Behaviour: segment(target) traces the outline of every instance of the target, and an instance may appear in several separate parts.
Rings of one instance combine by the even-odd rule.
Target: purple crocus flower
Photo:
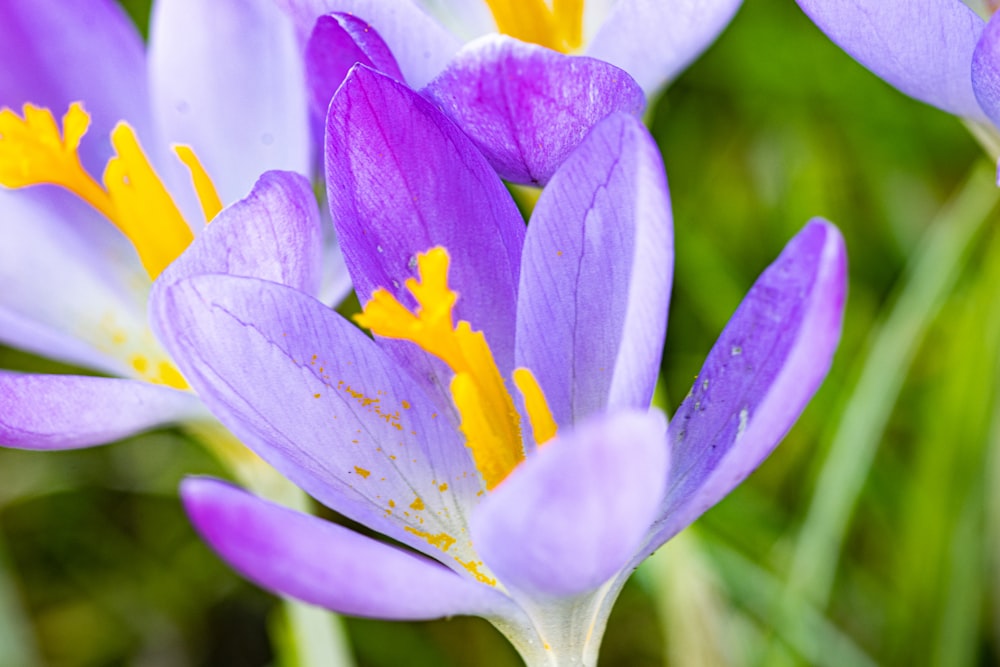
[[[551,7],[543,0],[513,3],[503,0],[414,4],[408,0],[280,0],[297,23],[305,48],[315,126],[322,127],[331,95],[355,61],[364,63],[420,90],[468,134],[502,177],[516,183],[544,185],[562,162],[596,123],[615,111],[641,115],[646,96],[667,82],[716,37],[738,8],[740,0],[715,0],[697,3],[672,1],[556,2]],[[434,11],[463,37],[480,36],[462,47],[460,40],[422,10]]]
[[[0,176],[0,198],[0,342],[112,376],[28,375],[0,371],[0,445],[31,448],[65,448],[104,443],[154,426],[208,415],[148,328],[146,303],[153,280],[181,253],[222,206],[245,196],[264,169],[285,168],[308,174],[311,162],[303,70],[291,24],[268,0],[158,0],[153,8],[148,52],[133,24],[114,0],[8,0],[0,8]],[[308,185],[287,174],[266,178],[235,211],[266,208],[280,218],[285,207],[299,220],[306,217]],[[212,246],[223,257],[273,259],[279,251],[255,243],[256,234],[270,234],[263,219],[249,231],[245,249],[221,248],[210,239],[191,255],[204,256]],[[167,151],[173,141],[186,142],[177,155],[189,166],[189,176]],[[214,235],[223,235],[233,214],[221,214]],[[273,267],[251,268],[248,260],[241,271],[263,276]]]
[[[495,32],[566,53],[584,55],[608,62],[628,72],[648,95],[655,92],[685,69],[726,27],[738,9],[742,0],[575,0],[551,2],[544,0],[363,0],[276,0],[294,19],[301,31],[309,32],[319,16],[332,12],[354,14],[376,29],[396,55],[408,83],[420,89],[440,73],[465,42]]]
[[[594,664],[607,616],[624,581],[640,561],[728,493],[767,456],[798,416],[828,370],[839,336],[845,291],[845,253],[841,236],[829,222],[812,221],[761,276],[725,330],[668,428],[664,415],[649,409],[665,331],[673,258],[668,192],[657,147],[637,118],[616,113],[598,124],[560,168],[541,195],[527,228],[502,184],[469,140],[428,101],[392,79],[360,66],[352,72],[332,100],[327,126],[326,167],[331,213],[359,296],[366,305],[356,322],[376,334],[374,339],[315,299],[285,285],[215,273],[163,283],[154,291],[151,314],[159,336],[211,410],[249,446],[319,501],[407,548],[401,548],[272,504],[220,481],[191,477],[181,487],[186,508],[200,533],[236,569],[263,587],[344,613],[385,619],[426,619],[465,613],[485,616],[509,637],[530,665]]]
[[[961,0],[797,0],[799,5],[828,36],[856,60],[905,94],[954,114],[977,121],[990,121],[1000,127],[1000,23],[995,15],[987,22]]]

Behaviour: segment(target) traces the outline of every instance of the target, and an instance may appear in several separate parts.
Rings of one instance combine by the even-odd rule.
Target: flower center
[[[151,279],[155,279],[193,240],[192,231],[144,153],[131,126],[120,121],[111,132],[111,142],[116,154],[107,163],[103,176],[103,187],[82,166],[78,153],[79,144],[90,125],[90,117],[79,101],[72,104],[63,118],[61,132],[50,110],[25,103],[22,118],[8,108],[0,110],[0,184],[9,188],[19,188],[42,184],[57,185],[70,191],[104,215],[131,241]],[[174,151],[190,171],[206,222],[221,210],[222,205],[214,186],[192,149],[186,146],[175,146]]]
[[[489,491],[499,484],[524,458],[519,416],[483,333],[472,329],[466,320],[453,325],[453,309],[459,295],[448,287],[449,254],[443,247],[435,247],[417,256],[419,279],[409,278],[404,285],[419,304],[415,312],[410,311],[385,289],[376,290],[360,314],[355,317],[358,324],[383,337],[410,341],[447,364],[455,374],[450,385],[452,399],[461,419],[460,426],[476,465]],[[513,380],[523,397],[536,442],[540,445],[555,436],[556,426],[542,391],[530,370],[519,368],[514,371]]]
[[[496,22],[500,32],[527,42],[532,42],[561,52],[568,53],[576,50],[582,45],[583,15],[584,0],[551,0],[551,7],[546,0],[485,0]]]

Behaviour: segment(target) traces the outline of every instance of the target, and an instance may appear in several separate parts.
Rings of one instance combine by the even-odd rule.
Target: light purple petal
[[[312,297],[276,283],[218,275],[201,275],[166,286],[154,294],[151,313],[158,334],[188,380],[214,414],[246,444],[303,489],[341,513],[412,546],[441,556],[413,531],[453,534],[454,525],[461,524],[464,508],[474,506],[482,484],[463,441],[446,416],[437,414],[420,388],[357,328]]]
[[[185,252],[164,271],[158,283],[171,283],[188,276],[205,273],[217,273],[258,278],[287,285],[314,295],[319,291],[323,257],[323,243],[318,206],[311,185],[303,176],[290,172],[271,171],[263,174],[247,197],[223,210],[194,241]]]
[[[127,15],[114,0],[3,0],[0,4],[0,99],[0,107],[10,107],[20,112],[24,102],[50,108],[59,119],[71,102],[81,101],[92,116],[90,132],[83,140],[81,153],[85,167],[98,177],[111,153],[108,135],[118,120],[127,120],[143,138],[150,133],[145,54],[141,38]]]
[[[443,245],[451,255],[450,283],[460,294],[455,315],[485,333],[500,369],[510,368],[513,361],[515,304],[524,223],[503,183],[466,136],[431,104],[404,85],[360,65],[354,69],[332,100],[328,121],[326,147],[327,182],[331,216],[360,300],[365,303],[376,288],[385,287],[406,305],[416,305],[403,283],[415,273],[415,254]],[[388,346],[414,369],[428,356],[420,351],[409,357],[415,346],[406,342]],[[439,385],[447,387],[451,373],[438,377]],[[429,369],[415,372],[422,376],[435,373]]]
[[[1000,20],[995,13],[986,26],[973,54],[972,71],[972,83],[975,94],[981,108],[995,125],[1000,126]]]
[[[398,620],[421,620],[462,614],[495,616],[512,610],[512,604],[502,594],[466,579],[428,559],[353,532],[347,528],[261,500],[228,484],[205,478],[188,478],[181,485],[181,495],[191,520],[204,539],[240,573],[271,592],[291,596],[344,614]]]
[[[146,332],[145,304],[149,282],[132,246],[109,222],[69,194],[46,186],[13,192],[0,189],[0,283],[0,341],[40,354],[116,374],[128,374],[128,369],[114,341],[124,337],[134,342]]]
[[[760,276],[710,352],[689,396],[680,405],[670,424],[672,461],[667,498],[648,549],[655,549],[724,497],[769,455],[798,417],[826,375],[840,337],[846,290],[846,253],[840,232],[828,222],[814,219],[791,241],[776,261]]]
[[[658,412],[623,411],[585,421],[540,448],[495,489],[472,517],[472,538],[484,561],[507,586],[535,594],[565,597],[581,594],[596,588],[625,566],[647,532],[663,496],[668,462],[665,418]]]
[[[543,185],[595,124],[611,113],[622,112],[639,115],[646,104],[641,88],[623,71],[600,60],[567,55],[500,35],[489,35],[469,44],[423,92],[468,134],[503,178],[518,183]]]
[[[261,173],[272,168],[309,173],[311,148],[303,60],[289,20],[268,0],[158,0],[151,19],[150,64],[153,103],[166,141],[190,144],[200,158],[226,205],[246,195]]]
[[[322,15],[334,12],[350,13],[371,25],[389,46],[408,84],[415,88],[422,87],[441,71],[461,46],[460,41],[409,0],[275,0],[276,4],[287,12],[292,19],[303,43],[309,35],[317,19]]]
[[[469,0],[414,0],[415,3],[461,39],[467,41],[489,33],[496,32],[497,26],[487,3],[480,0],[470,2]]]
[[[341,303],[353,290],[353,286],[350,275],[330,224],[325,226],[321,282],[318,298],[324,303],[333,307]]]
[[[320,130],[317,136],[322,137],[330,100],[354,64],[361,63],[401,81],[405,80],[390,50],[376,30],[363,20],[347,14],[338,13],[319,17],[306,45],[306,73],[310,99],[310,110],[315,124]]]
[[[984,27],[983,19],[959,0],[908,0],[904,2],[888,2],[884,0],[796,0],[804,12],[836,43],[860,63],[905,94],[954,114],[971,117],[983,116],[971,86],[970,71],[974,50]]]
[[[0,370],[0,445],[26,449],[53,450],[78,448],[104,444],[153,428],[190,419],[207,417],[207,413],[194,394],[144,382],[124,379],[80,376],[17,374]]]
[[[517,365],[531,369],[544,392],[558,424],[567,425],[610,407],[648,407],[656,380],[666,325],[673,264],[673,239],[669,197],[662,162],[656,144],[638,119],[618,113],[599,124],[556,174],[539,199],[527,235],[523,257],[517,321]]]
[[[743,0],[618,0],[585,51],[587,55],[609,62],[625,70],[651,95],[679,74],[710,45],[729,23]]]

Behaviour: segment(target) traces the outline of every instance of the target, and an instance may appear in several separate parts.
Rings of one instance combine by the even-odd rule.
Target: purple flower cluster
[[[846,288],[846,256],[840,232],[822,219],[810,222],[756,282],[713,348],[690,393],[670,420],[650,407],[665,335],[674,253],[667,178],[655,143],[638,118],[647,92],[657,89],[711,41],[739,2],[590,2],[563,16],[546,5],[510,30],[535,31],[583,55],[570,55],[506,36],[481,36],[465,45],[409,1],[282,1],[291,21],[267,2],[161,0],[155,7],[149,54],[113,2],[13,0],[0,9],[0,53],[33,64],[0,75],[0,183],[28,191],[0,192],[5,243],[0,249],[0,341],[94,368],[115,378],[0,374],[0,440],[9,447],[62,448],[99,444],[155,425],[213,415],[261,457],[320,502],[391,540],[393,544],[270,503],[221,481],[191,477],[181,488],[187,511],[204,538],[242,574],[271,590],[348,614],[397,620],[478,613],[498,626],[531,664],[594,663],[611,604],[636,565],[732,490],[773,451],[825,377],[839,339]],[[143,229],[149,210],[130,215],[131,190],[149,208],[141,156],[117,143],[102,186],[90,177],[110,156],[98,139],[122,118],[151,147],[148,159],[183,224],[197,208],[161,151],[169,141],[185,141],[205,162],[188,167],[207,221],[169,243],[161,229]],[[364,309],[353,323],[331,310],[323,285],[342,260]],[[526,226],[502,179],[545,186]],[[312,146],[320,146],[329,220],[320,211],[308,179]],[[483,15],[448,5],[457,30],[476,37]],[[168,252],[164,269],[143,273],[136,253]],[[68,112],[61,128],[29,108],[23,103]],[[94,129],[80,144],[86,126],[74,102],[83,101]],[[501,3],[486,2],[498,24],[506,25]]]

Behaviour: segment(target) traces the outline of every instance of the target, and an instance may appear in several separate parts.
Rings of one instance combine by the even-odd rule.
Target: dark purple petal
[[[136,380],[97,377],[58,375],[25,375],[0,371],[0,445],[25,449],[54,450],[78,448],[104,444],[153,428],[190,419],[208,417],[205,409],[193,394]]]
[[[304,43],[312,31],[316,21],[322,15],[337,12],[353,15],[371,25],[388,45],[398,63],[407,83],[416,88],[422,87],[441,71],[460,46],[460,41],[409,0],[274,0],[291,17]]]
[[[618,0],[586,49],[586,55],[611,63],[627,71],[648,94],[652,94],[675,77],[709,46],[729,23],[743,0]]]
[[[153,294],[151,313],[154,327],[182,371],[209,409],[250,448],[320,501],[351,518],[424,551],[441,556],[419,533],[455,535],[466,507],[475,506],[482,483],[461,437],[444,415],[439,416],[421,389],[357,328],[311,296],[272,282],[218,275],[201,275],[166,286]]]
[[[317,136],[322,137],[329,102],[349,71],[358,62],[379,71],[400,81],[404,80],[393,55],[376,30],[366,22],[349,14],[336,13],[319,17],[306,45],[306,73],[310,99],[310,110],[315,126],[321,129]]]
[[[314,295],[318,293],[322,269],[323,243],[318,206],[311,185],[303,176],[290,172],[271,171],[262,175],[248,196],[223,210],[203,231],[182,255],[167,268],[158,280],[159,284],[171,283],[188,276],[207,273],[216,273],[258,278],[287,285]]]
[[[757,280],[712,349],[690,393],[672,419],[669,430],[672,458],[667,497],[649,547],[652,551],[728,494],[769,455],[798,418],[827,373],[840,337],[846,290],[846,253],[840,232],[829,222],[814,220],[792,239],[777,260]]]
[[[973,53],[985,23],[974,11],[958,0],[908,0],[904,2],[888,2],[884,0],[797,0],[800,6],[826,35],[863,65],[905,94],[954,114],[971,117],[983,116],[969,80]]]
[[[191,145],[214,182],[225,205],[245,196],[262,172],[273,168],[308,173],[312,163],[303,60],[289,20],[268,0],[171,0],[154,3],[150,34],[150,68],[154,110],[167,140]]]
[[[181,496],[192,523],[209,545],[240,573],[270,591],[349,615],[399,620],[418,620],[465,614],[493,616],[512,611],[512,604],[500,593],[462,577],[431,560],[358,534],[341,526],[267,502],[220,481],[204,478],[188,478],[181,484]]]
[[[524,249],[518,307],[516,365],[529,368],[535,374],[558,423],[566,426],[588,415],[617,407],[648,408],[657,376],[666,325],[673,264],[673,240],[669,198],[662,162],[656,144],[638,119],[618,113],[599,124],[560,169],[540,197],[531,220]]]
[[[327,186],[332,219],[359,298],[364,304],[376,288],[386,288],[406,305],[416,305],[403,283],[416,273],[415,254],[443,245],[451,256],[450,284],[460,293],[455,317],[469,321],[475,329],[484,331],[500,369],[509,369],[513,363],[514,325],[519,262],[526,227],[503,183],[467,137],[432,105],[404,85],[361,65],[354,69],[332,100],[328,121],[326,147]],[[387,341],[389,349],[424,378],[436,374],[426,363],[426,355],[410,343]],[[437,384],[447,388],[451,372],[437,375]]]
[[[130,19],[115,0],[3,0],[0,4],[0,99],[0,107],[10,107],[20,113],[23,103],[28,102],[51,109],[58,119],[73,101],[81,101],[92,117],[91,129],[80,148],[84,166],[98,178],[112,151],[107,137],[118,120],[127,120],[137,131],[140,137],[149,137],[152,127],[149,115],[145,53],[141,38]]]
[[[468,134],[503,178],[518,183],[543,185],[595,124],[611,113],[622,112],[639,115],[645,106],[644,93],[627,73],[612,65],[592,58],[570,56],[504,36],[491,35],[468,44],[423,92],[432,100]]]
[[[621,411],[585,421],[541,447],[492,492],[472,517],[472,540],[484,561],[505,585],[534,595],[567,597],[591,591],[625,567],[646,534],[663,497],[668,461],[665,418],[658,412]]]
[[[972,83],[975,94],[980,106],[993,123],[1000,128],[1000,20],[995,13],[985,28],[973,54],[972,71]]]

